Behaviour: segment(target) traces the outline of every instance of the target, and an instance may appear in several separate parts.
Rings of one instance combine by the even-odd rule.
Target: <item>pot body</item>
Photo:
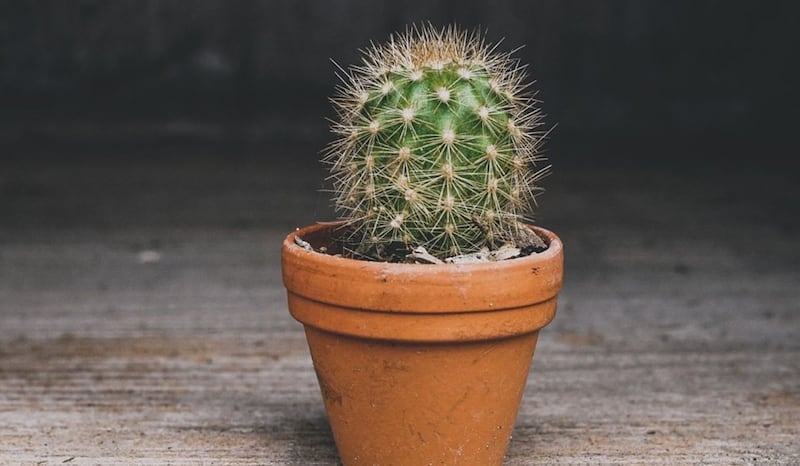
[[[295,244],[295,235],[317,246],[329,246],[333,225],[314,225],[290,234],[284,242],[281,257],[290,313],[303,324],[333,434],[342,462],[346,465],[501,465],[509,442],[540,329],[551,321],[556,312],[556,297],[563,281],[563,247],[554,234],[539,228],[533,229],[549,243],[547,251],[522,258],[483,264],[392,264],[345,259],[305,250]]]

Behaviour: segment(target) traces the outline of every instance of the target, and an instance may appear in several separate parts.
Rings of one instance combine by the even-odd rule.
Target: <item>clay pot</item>
[[[530,227],[550,245],[547,250],[539,254],[494,263],[429,265],[381,263],[347,259],[303,249],[295,244],[296,235],[316,246],[331,247],[332,225],[314,225],[290,234],[282,244],[282,265],[290,312],[303,325],[337,448],[344,465],[502,465],[526,382],[539,331],[554,318],[563,271],[563,249],[558,237],[545,229]]]

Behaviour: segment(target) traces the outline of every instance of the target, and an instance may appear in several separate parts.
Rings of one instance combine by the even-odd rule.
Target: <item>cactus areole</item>
[[[338,116],[331,129],[338,137],[326,148],[324,160],[330,168],[336,209],[347,221],[343,240],[355,257],[380,258],[380,251],[390,246],[411,249],[421,246],[436,257],[443,258],[515,241],[540,189],[538,182],[548,169],[539,166],[543,138],[541,112],[525,79],[525,68],[509,53],[500,53],[477,32],[469,34],[453,26],[440,30],[425,26],[415,27],[365,51],[363,63],[343,71],[342,81],[333,100]]]

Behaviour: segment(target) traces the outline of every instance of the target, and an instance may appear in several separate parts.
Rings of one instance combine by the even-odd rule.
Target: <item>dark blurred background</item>
[[[485,28],[491,42],[505,38],[503,49],[526,45],[517,54],[530,68],[550,124],[559,123],[548,148],[555,174],[546,184],[563,186],[559,173],[598,168],[616,176],[643,165],[690,173],[705,165],[710,181],[739,165],[746,172],[786,174],[795,164],[798,2],[735,1],[409,1],[340,0],[244,1],[44,1],[0,2],[0,144],[5,172],[0,173],[0,222],[20,226],[186,223],[216,223],[209,207],[235,225],[289,225],[331,216],[324,196],[306,194],[321,187],[317,153],[328,140],[326,117],[333,115],[326,99],[336,83],[332,58],[344,66],[359,61],[359,49],[417,21]],[[48,195],[60,197],[62,205],[45,208],[38,203]],[[233,198],[203,196],[225,185]],[[82,184],[86,198],[76,198],[70,183]],[[154,201],[163,205],[162,213],[145,211]],[[96,198],[110,196],[117,202],[104,204]],[[170,190],[173,183],[184,183],[185,189]],[[761,187],[774,187],[771,177]]]

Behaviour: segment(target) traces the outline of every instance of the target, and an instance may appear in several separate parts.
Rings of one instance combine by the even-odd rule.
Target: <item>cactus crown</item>
[[[330,166],[336,208],[347,220],[350,234],[347,240],[359,255],[376,256],[369,251],[397,243],[411,249],[420,245],[439,258],[472,252],[513,239],[539,190],[538,181],[546,171],[535,166],[541,159],[541,113],[525,82],[524,67],[508,53],[499,53],[477,32],[469,34],[453,26],[438,30],[430,26],[414,27],[364,51],[364,62],[345,71],[333,102],[339,117],[331,129],[339,137],[327,147],[323,161]]]

